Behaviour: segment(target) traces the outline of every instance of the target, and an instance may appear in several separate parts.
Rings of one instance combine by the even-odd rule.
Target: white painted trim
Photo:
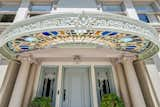
[[[62,72],[63,74],[62,69],[63,66],[61,65],[59,65],[58,70],[57,83],[56,97],[56,100],[55,107],[60,107],[60,106],[61,100],[60,102],[62,91]],[[58,93],[59,93],[59,94],[58,95]]]
[[[92,94],[93,98],[92,96],[93,103],[93,107],[98,107],[98,103],[97,94],[96,86],[96,82],[95,71],[93,63],[91,66],[91,80],[92,90]]]
[[[67,66],[70,65],[74,66],[85,65],[89,65],[89,66],[93,64],[98,65],[113,65],[108,61],[101,61],[95,62],[97,61],[91,62],[88,61],[82,62],[77,63],[73,61],[71,62],[72,61],[68,62],[70,61],[66,62],[61,61],[63,62],[59,61],[61,62],[56,61],[58,62],[42,62],[42,65],[58,65],[63,64],[63,66]]]
[[[125,16],[118,15],[105,12],[88,12],[84,11],[80,12],[75,12],[71,11],[73,12],[56,12],[53,14],[43,15],[24,20],[25,21],[22,21],[15,23],[10,27],[2,33],[0,41],[0,47],[2,47],[6,42],[25,35],[28,35],[40,32],[47,31],[58,30],[62,30],[81,29],[104,30],[109,29],[107,30],[114,31],[129,34],[140,36],[145,38],[151,41],[159,46],[159,41],[157,40],[158,36],[158,34],[156,30],[147,24],[143,22],[136,20],[134,20]],[[82,17],[86,18],[87,24],[87,25],[80,24],[78,23],[82,23],[81,17]],[[62,25],[64,24],[66,20],[68,20],[70,24],[68,24]],[[96,21],[97,22],[93,24],[93,20],[94,20]],[[77,22],[73,23],[73,21],[77,20]],[[100,22],[105,22],[103,23],[98,23]],[[89,19],[92,18],[92,20]]]

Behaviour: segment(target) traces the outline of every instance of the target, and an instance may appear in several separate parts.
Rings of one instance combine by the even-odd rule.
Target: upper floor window
[[[0,11],[17,11],[19,7],[19,3],[0,3]]]
[[[159,14],[157,14],[158,9],[157,9],[155,4],[153,3],[149,3],[147,4],[136,4],[134,5],[136,10],[138,14],[139,19],[142,21],[149,23],[152,22],[150,23],[159,22],[160,21],[159,16]]]
[[[13,22],[15,17],[15,14],[0,14],[0,22]]]
[[[148,16],[145,14],[138,14],[139,19],[142,21],[149,23],[150,22]]]
[[[103,10],[104,11],[115,12],[119,12],[123,11],[121,4],[103,4],[102,8]]]
[[[154,12],[154,9],[151,4],[146,4],[148,5],[145,4],[143,5],[135,5],[135,10],[136,8],[137,12]]]
[[[50,11],[51,9],[51,3],[44,4],[43,2],[43,4],[39,3],[41,4],[36,4],[32,3],[30,7],[30,11]]]

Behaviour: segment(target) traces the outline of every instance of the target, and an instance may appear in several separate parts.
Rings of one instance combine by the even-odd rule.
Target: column
[[[28,77],[30,69],[30,64],[31,66],[30,62],[30,58],[26,56],[26,57],[21,58],[21,66],[18,74],[17,77],[13,91],[11,97],[9,104],[9,106],[7,107],[22,107],[22,103],[24,95],[25,90]]]
[[[32,98],[30,99],[34,99],[34,98],[38,96],[36,95],[38,90],[38,88],[39,79],[41,72],[41,68],[42,66],[40,61],[39,59],[36,75],[35,73],[35,78],[33,88]]]
[[[153,56],[153,60],[156,66],[158,72],[156,73],[158,74],[159,71],[160,73],[160,52],[157,53],[157,54]],[[156,72],[156,71],[155,70],[155,72]]]
[[[138,80],[136,74],[135,70],[133,66],[133,62],[134,58],[130,57],[124,57],[123,60],[122,60],[125,73],[128,86],[129,92],[132,102],[133,107],[146,107],[146,106],[142,93]]]
[[[137,76],[139,80],[139,81],[142,91],[142,92],[144,96],[144,97],[147,107],[158,107],[158,104],[156,100],[156,95],[152,86],[152,84],[149,77],[148,72],[144,63],[144,61],[140,60],[136,60],[138,61],[134,61],[134,63],[133,63],[135,68],[136,74],[137,72]]]
[[[94,65],[91,65],[91,79],[92,91],[92,95],[93,99],[92,97],[93,102],[91,103],[93,103],[93,107],[98,107],[98,103],[97,94],[96,85],[96,81],[95,72]]]
[[[8,107],[8,102],[9,104],[10,97],[12,93],[12,89],[13,90],[17,75],[19,70],[20,64],[20,62],[12,60],[11,62],[10,60],[7,70],[4,80],[4,81],[2,85],[2,87],[0,93],[0,107]]]
[[[29,105],[32,99],[33,87],[35,80],[35,75],[37,71],[37,67],[38,67],[37,63],[33,63],[31,66],[31,68],[29,76],[27,83],[27,85],[25,91],[23,102],[22,107],[29,107]]]
[[[17,12],[15,17],[14,22],[17,22],[22,20],[26,18],[29,10],[29,4],[30,6],[29,0],[21,0],[21,3],[19,8]]]
[[[55,103],[56,106],[54,107],[61,107],[60,103],[60,99],[62,94],[61,91],[62,93],[62,65],[59,65],[58,76],[57,80],[58,78],[57,82],[57,86],[56,97],[56,105]]]
[[[128,17],[129,16],[131,18],[139,20],[136,10],[134,7],[133,2],[132,4],[132,0],[123,0],[126,11]]]
[[[117,60],[114,64],[114,65],[118,78],[120,89],[120,93],[123,99],[125,106],[126,107],[132,107],[131,102],[129,95],[128,88],[126,81],[125,74],[124,76],[124,71],[121,63],[117,61],[119,60],[117,58]]]

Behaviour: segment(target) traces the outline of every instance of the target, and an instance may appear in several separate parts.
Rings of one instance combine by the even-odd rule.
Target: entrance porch
[[[157,33],[153,28],[142,22],[124,17],[124,16],[115,15],[107,13],[81,12],[79,13],[57,13],[29,19],[14,24],[3,33],[0,39],[0,51],[3,56],[11,60],[7,72],[8,72],[7,79],[4,83],[3,93],[1,98],[3,98],[0,103],[2,107],[28,107],[28,106],[34,97],[48,96],[52,98],[52,107],[99,107],[102,95],[108,93],[115,93],[122,98],[126,107],[153,107],[159,105],[146,69],[143,60],[153,56],[159,49],[158,45],[159,45]],[[10,77],[14,76],[14,78]]]

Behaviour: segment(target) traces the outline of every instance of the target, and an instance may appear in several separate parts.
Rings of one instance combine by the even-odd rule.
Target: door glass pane
[[[112,71],[112,67],[110,66],[96,66],[95,69],[96,77],[96,79],[97,93],[99,106],[103,95],[106,94],[112,93],[116,93],[115,88],[113,77]]]
[[[37,97],[50,97],[52,100],[52,106],[54,107],[55,103],[56,93],[56,89],[57,77],[58,67],[47,67],[49,66],[45,67],[47,66],[43,67],[42,68],[39,82],[39,86],[37,94]]]

